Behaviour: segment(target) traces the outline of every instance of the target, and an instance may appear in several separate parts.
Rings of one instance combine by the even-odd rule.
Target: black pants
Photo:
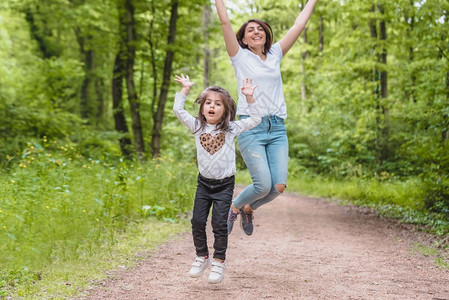
[[[208,179],[199,174],[197,180],[197,186],[192,219],[191,219],[193,239],[197,256],[205,256],[209,255],[206,232],[206,224],[210,209],[212,206],[212,226],[214,237],[214,253],[213,257],[218,259],[225,260],[226,251],[228,242],[227,221],[227,217],[232,200],[235,183],[235,176],[231,176],[220,180]]]

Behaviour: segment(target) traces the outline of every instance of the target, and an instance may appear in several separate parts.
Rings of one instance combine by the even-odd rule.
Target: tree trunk
[[[306,108],[307,95],[306,76],[306,72],[304,64],[308,56],[308,52],[307,51],[303,51],[301,56],[302,58],[300,65],[300,72],[302,76],[301,85],[301,95],[302,101],[301,108],[302,106],[302,111],[305,112]],[[304,43],[306,46],[307,42],[307,29],[305,28],[303,32],[303,37]]]
[[[324,48],[324,20],[322,16],[320,17],[319,32],[319,52],[323,52]]]
[[[123,52],[124,45],[121,45],[119,52],[116,56],[114,64],[112,84],[113,113],[115,124],[115,129],[119,132],[124,134],[119,140],[121,151],[124,156],[129,157],[131,153],[130,151],[130,147],[132,143],[129,137],[129,132],[125,116],[122,102],[123,88],[123,82],[125,70],[125,63],[123,59],[124,53]]]
[[[388,108],[386,105],[386,101],[388,94],[388,84],[387,59],[386,38],[387,40],[386,24],[384,19],[385,15],[384,10],[382,4],[378,4],[378,9],[382,16],[379,26],[380,32],[379,37],[382,47],[381,52],[379,56],[379,63],[383,66],[380,72],[380,90],[381,88],[380,96],[383,100],[381,104],[381,112],[383,116],[383,123],[381,127],[381,138],[382,140],[380,152],[380,158],[382,162],[386,161],[390,158],[389,135],[390,137],[389,126],[389,115]]]
[[[132,0],[124,0],[124,23],[126,30],[126,45],[125,76],[128,99],[130,107],[135,150],[139,159],[144,159],[145,149],[142,128],[140,114],[140,103],[135,89],[134,78],[134,67],[136,47],[135,19],[134,18],[134,8]]]
[[[381,42],[382,47],[381,52],[379,56],[379,61],[383,66],[382,71],[381,70],[380,75],[381,98],[387,98],[388,93],[387,88],[387,80],[388,74],[386,66],[387,64],[387,60],[386,39],[387,39],[386,24],[384,19],[383,18],[380,22],[380,26],[379,27],[380,31],[379,38]],[[378,9],[382,16],[386,16],[385,15],[383,8],[381,4],[378,4]]]
[[[149,34],[149,38],[148,40],[150,52],[150,59],[152,68],[153,84],[153,94],[151,106],[151,114],[154,115],[156,99],[157,99],[157,94],[158,78],[155,53],[155,46],[153,40],[154,18],[152,18],[150,23]],[[155,16],[155,12],[154,1],[151,1],[151,12],[153,16]]]
[[[85,51],[83,46],[85,45],[81,44],[80,43],[80,48],[82,53],[84,56],[84,77],[81,88],[81,116],[84,120],[89,118],[88,110],[89,112],[88,105],[88,96],[89,88],[91,80],[91,76],[93,69],[93,51],[91,50]]]
[[[306,73],[305,69],[304,62],[307,58],[308,54],[306,50],[304,50],[301,55],[302,59],[300,65],[300,72],[302,76],[301,85],[300,84],[301,94],[301,99],[302,99],[301,103],[301,107],[303,114],[306,110],[307,90],[305,78],[306,78]],[[303,37],[304,45],[307,45],[308,41],[307,36],[307,28],[304,28],[303,33]],[[304,1],[301,1],[301,7],[305,7]]]
[[[97,113],[96,118],[97,122],[97,126],[101,124],[103,120],[104,116],[103,117],[104,111],[104,83],[103,78],[96,78],[95,81],[95,89],[97,101]]]
[[[415,22],[415,11],[414,0],[410,0],[410,14],[409,16],[405,16],[407,22],[409,26],[407,30],[407,35],[410,41],[413,34]],[[410,92],[408,87],[404,90],[406,90],[405,95],[406,99],[412,98],[413,103],[417,103],[416,94],[413,89],[415,87],[416,83],[416,75],[412,71],[411,77],[411,81]],[[412,43],[409,47],[409,63],[411,64],[414,60],[414,52],[413,45]]]
[[[160,145],[162,126],[165,104],[166,104],[168,92],[171,80],[171,74],[174,52],[171,48],[175,42],[176,30],[176,24],[178,16],[178,0],[172,0],[171,5],[171,14],[169,27],[168,42],[168,51],[167,49],[164,65],[163,79],[156,112],[153,117],[154,121],[153,127],[152,142],[152,151],[153,157],[158,157],[160,154]]]
[[[449,139],[449,116],[447,113],[443,116],[444,122],[445,120],[444,125],[445,123],[442,133],[442,138],[444,142],[448,141]],[[447,72],[446,73],[446,103],[449,103],[449,71]]]
[[[35,16],[32,11],[30,7],[28,7],[24,10],[25,16],[25,18],[29,25],[32,38],[36,41],[39,47],[40,52],[41,52],[44,59],[47,59],[57,55],[53,52],[47,44],[45,37],[43,33],[41,33],[45,31],[38,27],[36,23]]]
[[[370,34],[373,40],[373,52],[375,53],[377,62],[381,68],[376,67],[373,71],[373,80],[376,84],[375,94],[377,114],[376,121],[377,124],[376,153],[377,162],[382,163],[388,160],[390,156],[389,141],[388,109],[385,104],[388,93],[387,92],[387,79],[388,75],[386,63],[387,63],[387,51],[385,47],[387,35],[386,34],[386,25],[383,19],[384,13],[382,5],[378,3],[377,8],[373,5],[370,12],[374,12],[378,11],[382,16],[381,20],[379,23],[379,35],[377,31],[377,21],[374,19],[369,22]],[[379,44],[382,45],[380,51],[379,48]]]
[[[210,9],[210,5],[205,5],[204,4],[202,13],[203,19],[204,44],[204,50],[203,48],[204,55],[203,64],[203,87],[206,88],[210,85],[209,77],[210,65],[210,57],[211,59],[209,44],[209,31],[211,15]]]
[[[92,76],[94,67],[94,53],[88,44],[86,47],[86,42],[88,42],[92,39],[92,35],[88,35],[87,38],[83,35],[82,31],[79,26],[75,26],[74,30],[81,54],[83,58],[84,72],[84,76],[81,87],[80,102],[80,112],[83,119],[89,119],[89,100],[88,102],[89,94],[89,87],[92,80]],[[80,1],[68,0],[73,6],[77,7],[86,4],[84,0]]]
[[[373,47],[372,46],[373,53],[376,53],[377,49],[377,36],[378,38],[377,30],[377,26],[375,20],[371,19],[369,22],[370,35],[372,39]],[[372,81],[377,83],[379,77],[377,68],[372,69]],[[376,101],[377,101],[376,105],[378,109],[379,107],[378,97],[379,89],[378,84],[376,84],[375,92],[376,96]],[[373,4],[370,10],[370,11],[374,13],[375,11],[375,7]]]
[[[444,122],[443,123],[443,128],[441,133],[442,141],[446,143],[449,139],[449,115],[448,113],[444,113],[443,118]],[[445,88],[446,98],[446,103],[449,103],[449,71],[446,72],[445,84],[446,90]],[[440,48],[440,53],[441,59],[445,59],[448,64],[449,61],[449,57],[445,54],[444,49]],[[449,15],[449,13],[447,10],[444,12],[444,16],[445,24],[449,23],[448,19]],[[447,32],[441,36],[443,43],[447,40]]]

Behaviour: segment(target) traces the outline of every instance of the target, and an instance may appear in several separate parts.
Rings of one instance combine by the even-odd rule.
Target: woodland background
[[[195,150],[192,138],[172,113],[173,97],[179,86],[173,80],[174,74],[187,73],[196,84],[191,92],[192,98],[210,84],[224,86],[237,99],[237,91],[233,70],[225,49],[220,25],[212,1],[144,0],[3,0],[0,4],[0,177],[0,231],[4,256],[0,260],[5,267],[22,253],[22,260],[14,265],[26,264],[21,270],[35,279],[40,273],[31,268],[30,257],[45,257],[44,262],[52,261],[62,253],[81,256],[94,244],[114,241],[113,228],[150,214],[173,221],[180,212],[189,211],[194,181],[195,163]],[[382,191],[389,190],[410,202],[403,208],[425,213],[424,219],[438,219],[433,225],[448,222],[449,215],[449,2],[433,0],[356,0],[320,0],[302,36],[283,60],[282,72],[288,109],[287,127],[290,146],[290,178],[313,178],[325,185],[330,182],[353,183],[351,190],[358,190],[358,200],[367,182],[376,187],[362,197],[388,202]],[[306,1],[278,0],[225,1],[235,30],[251,16],[267,21],[273,28],[275,41],[279,40],[291,26]],[[79,229],[79,240],[74,240],[70,229],[42,234],[42,224],[65,224],[68,217],[74,218],[73,226],[86,225],[85,232]],[[87,236],[92,236],[101,241],[79,246]],[[244,162],[239,157],[238,168],[245,170]],[[109,220],[99,227],[100,216]],[[111,227],[109,234],[103,235],[108,223]],[[174,188],[185,180],[189,184]],[[69,245],[69,250],[63,250],[63,244]],[[165,192],[166,202],[160,201]]]

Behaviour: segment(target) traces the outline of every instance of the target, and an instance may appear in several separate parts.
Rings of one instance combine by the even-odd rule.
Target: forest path
[[[425,235],[410,230],[360,209],[341,206],[320,199],[304,197],[289,193],[285,193],[274,201],[260,208],[256,213],[254,234],[249,237],[244,234],[237,223],[229,239],[226,275],[222,283],[214,285],[207,282],[208,271],[199,279],[189,278],[188,271],[195,256],[191,233],[183,234],[159,247],[135,268],[114,271],[111,277],[88,291],[83,299],[253,299],[449,299],[449,270],[435,265],[432,257],[427,257],[413,250],[419,241],[425,242]],[[209,223],[208,242],[211,248],[213,241]]]

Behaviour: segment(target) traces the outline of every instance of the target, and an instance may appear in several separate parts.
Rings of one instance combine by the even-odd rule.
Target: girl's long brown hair
[[[211,86],[207,88],[196,98],[195,103],[200,105],[197,119],[198,119],[200,123],[200,127],[195,133],[201,130],[203,130],[207,123],[205,118],[202,113],[203,108],[205,101],[206,103],[207,96],[209,92],[214,92],[219,94],[224,106],[224,112],[222,118],[218,124],[216,130],[229,131],[229,123],[235,119],[236,111],[236,105],[234,100],[231,96],[228,91],[221,87],[217,86]]]
[[[237,39],[240,46],[245,49],[249,49],[247,45],[243,43],[243,39],[245,35],[245,31],[247,26],[250,22],[254,22],[260,25],[264,29],[266,36],[266,41],[264,47],[264,54],[268,53],[272,45],[273,41],[273,34],[271,26],[267,23],[261,20],[255,19],[250,19],[242,25],[236,34]]]

